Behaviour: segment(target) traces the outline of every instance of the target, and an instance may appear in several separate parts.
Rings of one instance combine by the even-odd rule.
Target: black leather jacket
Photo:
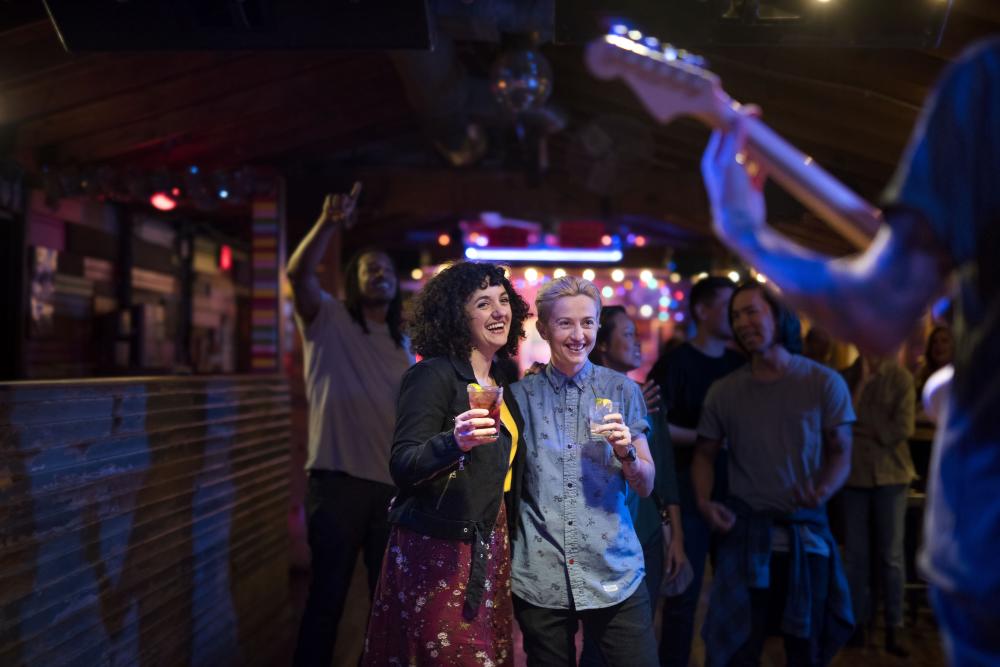
[[[497,442],[462,452],[453,437],[454,417],[469,409],[467,384],[477,382],[469,361],[452,357],[437,357],[424,360],[408,369],[403,376],[397,406],[395,431],[390,460],[390,472],[399,491],[389,512],[389,521],[436,538],[474,541],[472,569],[466,592],[466,608],[474,614],[482,597],[485,572],[485,551],[502,500],[506,502],[509,532],[514,535],[523,465],[523,419],[516,403],[505,390],[504,400],[521,433],[515,458],[511,490],[504,498],[503,487],[510,455],[511,435],[502,427]],[[503,387],[516,378],[505,378],[495,363],[491,374]]]

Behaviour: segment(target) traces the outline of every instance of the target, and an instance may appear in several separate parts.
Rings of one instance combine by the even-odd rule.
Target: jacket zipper
[[[441,504],[450,484],[451,480],[457,477],[457,471],[452,471],[447,478],[445,486],[440,495],[435,509],[440,509]]]

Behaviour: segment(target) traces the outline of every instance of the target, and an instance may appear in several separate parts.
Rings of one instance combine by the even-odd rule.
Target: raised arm
[[[737,161],[745,130],[740,121],[731,131],[714,133],[702,159],[702,171],[712,211],[714,228],[720,239],[749,264],[775,282],[790,306],[804,312],[838,338],[853,341],[866,350],[887,354],[901,342],[935,296],[943,291],[951,268],[949,256],[935,240],[928,223],[916,213],[892,210],[868,248],[858,254],[842,258],[824,256],[798,245],[766,225],[764,200],[759,177],[751,178],[745,165]]]
[[[335,290],[341,285],[340,274],[340,251],[342,230],[353,225],[355,217],[357,200],[361,192],[361,183],[356,181],[349,194],[330,194],[326,196],[320,216],[292,255],[287,266],[286,273],[292,285],[294,305],[297,314],[308,324],[317,316],[322,299],[322,289],[316,272],[331,241],[333,241],[336,255],[333,262]]]

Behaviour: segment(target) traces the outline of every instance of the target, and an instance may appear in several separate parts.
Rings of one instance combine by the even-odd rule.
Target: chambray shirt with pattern
[[[610,444],[589,434],[589,406],[599,397],[617,401],[634,438],[647,432],[646,409],[639,386],[625,375],[588,362],[576,376],[569,378],[549,364],[544,371],[527,377],[509,387],[524,416],[525,465],[520,506],[520,522],[512,546],[512,593],[533,605],[544,608],[581,610],[607,607],[625,601],[640,584],[644,576],[643,554],[626,502],[627,494],[635,493],[625,481],[621,464],[614,456]]]

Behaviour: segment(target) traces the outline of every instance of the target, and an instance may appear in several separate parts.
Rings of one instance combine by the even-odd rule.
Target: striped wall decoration
[[[280,200],[276,198],[254,200],[252,208],[252,256],[251,371],[255,373],[273,373],[279,371],[280,340],[280,301],[279,278],[282,267],[281,248],[282,220]]]

